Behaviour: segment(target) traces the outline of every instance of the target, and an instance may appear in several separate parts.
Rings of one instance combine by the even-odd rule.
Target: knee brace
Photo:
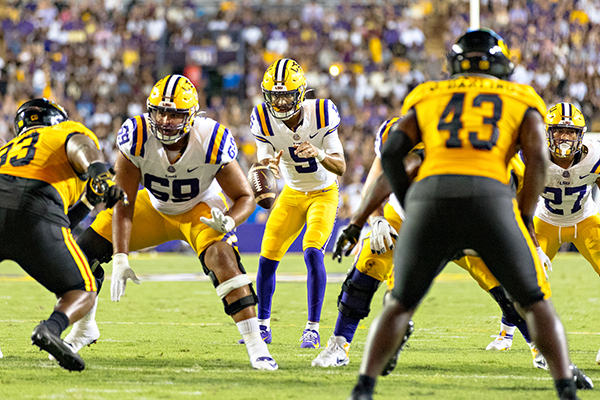
[[[103,268],[97,263],[93,269],[92,267],[93,274],[96,280],[97,292],[98,293],[100,292],[105,276],[105,272]]]
[[[338,308],[339,312],[349,318],[358,319],[362,319],[368,316],[370,312],[370,304],[375,293],[382,282],[363,273],[354,268],[348,274],[346,279],[343,284],[341,292],[338,298]]]
[[[224,282],[220,283],[214,272],[207,267],[204,260],[205,251],[200,254],[199,259],[203,268],[204,273],[209,276],[218,294],[221,298],[224,305],[225,313],[229,315],[232,315],[237,313],[248,307],[255,306],[258,302],[258,298],[253,288],[252,282],[248,277],[237,252],[235,253],[238,267],[242,274],[234,277]],[[251,291],[251,295],[243,297],[230,304],[226,302],[225,297],[234,290],[247,285]]]

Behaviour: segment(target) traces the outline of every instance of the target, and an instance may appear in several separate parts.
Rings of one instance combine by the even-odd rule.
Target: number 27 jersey
[[[141,170],[141,184],[148,190],[152,204],[159,212],[169,215],[181,214],[190,210],[202,201],[211,207],[222,206],[223,202],[220,196],[221,189],[214,176],[222,167],[235,159],[238,151],[234,137],[226,127],[209,118],[196,117],[189,134],[189,143],[180,158],[173,165],[169,161],[163,144],[149,131],[148,115],[144,114],[129,119],[122,125],[117,138],[117,143],[121,153]]]
[[[547,173],[545,186],[543,190],[536,209],[536,216],[547,223],[557,226],[572,226],[593,215],[598,213],[598,207],[591,197],[591,193],[596,181],[600,176],[600,141],[584,139],[582,150],[583,155],[582,160],[568,168],[564,169],[551,162]]]

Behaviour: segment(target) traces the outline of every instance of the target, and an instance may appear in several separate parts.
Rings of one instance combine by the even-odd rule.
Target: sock
[[[570,378],[561,379],[555,380],[555,387],[558,393],[560,399],[569,399],[576,400],[577,398],[576,394],[577,388],[574,379]]]
[[[280,261],[271,260],[261,256],[259,260],[259,265],[256,282],[258,302],[258,318],[263,319],[270,319],[272,298],[275,290],[276,280],[275,273]]]
[[[375,379],[370,377],[366,375],[359,375],[358,381],[353,391],[353,393],[361,394],[362,393],[366,393],[371,394],[373,393],[376,381]]]
[[[361,319],[350,318],[339,312],[337,321],[334,330],[334,336],[343,336],[349,344],[351,343],[354,335],[357,329]]]
[[[305,327],[305,329],[309,329],[314,331],[319,332],[319,324],[318,322],[314,322],[308,321]]]
[[[504,317],[503,317],[501,321],[501,332],[504,331],[506,332],[506,337],[512,339],[516,326],[511,324],[506,321]]]
[[[84,324],[90,321],[94,321],[97,309],[98,301],[98,295],[95,300],[94,306],[92,308],[86,315],[76,322],[76,324]]]
[[[327,282],[327,278],[324,263],[324,256],[322,252],[315,248],[307,248],[304,252],[304,257],[308,272],[307,277],[308,316],[308,321],[320,321],[320,316]]]
[[[267,319],[258,319],[258,322],[259,326],[264,326],[268,328],[270,328],[270,318],[265,318]]]
[[[235,323],[239,331],[243,338],[251,362],[253,362],[260,357],[270,357],[270,354],[266,345],[260,335],[258,319],[254,317]]]
[[[60,311],[55,310],[48,319],[43,324],[54,334],[60,337],[62,333],[70,324],[69,319],[66,314]]]

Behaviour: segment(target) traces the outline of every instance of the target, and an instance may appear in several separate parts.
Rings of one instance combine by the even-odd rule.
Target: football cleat
[[[259,357],[255,360],[252,363],[252,367],[255,368],[253,369],[274,371],[278,369],[278,365],[277,364],[273,358],[269,356],[262,356],[264,357]]]
[[[533,362],[534,367],[541,369],[548,370],[549,367],[545,358],[542,354],[532,342],[530,345]]]
[[[410,337],[414,330],[414,321],[410,320],[408,325],[407,330],[398,349],[395,353],[395,355],[390,358],[381,373],[381,376],[386,376],[390,374],[396,367],[398,358],[406,343]]]
[[[320,337],[319,332],[309,329],[305,329],[300,340],[302,342],[300,346],[302,348],[319,348],[320,346]]]
[[[571,364],[569,368],[572,370],[574,379],[577,387],[580,390],[592,390],[594,387],[592,380],[581,371],[578,367],[573,364]]]
[[[272,341],[272,333],[271,328],[264,325],[259,325],[261,338],[266,344],[270,344]],[[240,339],[237,344],[245,344],[245,343],[244,339]]]
[[[485,350],[494,350],[503,351],[510,350],[512,343],[513,339],[513,335],[508,335],[504,330],[498,335],[493,335],[491,336],[497,338],[487,346]]]
[[[370,393],[366,392],[360,390],[355,387],[352,392],[350,396],[347,400],[372,400],[374,396]]]
[[[349,359],[348,354],[350,346],[345,337],[332,335],[332,337],[328,340],[326,349],[321,352],[311,363],[312,366],[325,367],[333,367],[344,366],[349,363]]]
[[[88,320],[90,321],[83,322],[77,321],[74,325],[69,334],[65,337],[64,341],[72,346],[75,352],[77,352],[82,348],[89,345],[96,343],[100,336],[99,329],[95,320]]]
[[[78,354],[74,352],[70,346],[65,343],[61,338],[54,334],[41,322],[34,330],[31,337],[32,343],[37,346],[42,350],[46,351],[55,357],[61,367],[70,371],[82,371],[85,367],[85,362]]]

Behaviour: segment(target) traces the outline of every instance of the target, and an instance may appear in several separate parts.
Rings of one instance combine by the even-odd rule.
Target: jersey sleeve
[[[531,108],[538,110],[544,119],[547,113],[547,108],[545,103],[541,97],[540,97],[532,86],[522,84],[518,86],[517,95],[519,99],[527,104]]]
[[[317,99],[315,105],[316,116],[317,122],[317,129],[326,128],[325,137],[337,131],[341,120],[338,110],[333,101],[326,99]]]
[[[275,149],[268,137],[274,136],[268,115],[267,105],[263,103],[252,110],[250,121],[250,129],[257,145],[258,160],[271,157],[274,155]]]
[[[148,123],[146,118],[142,115],[138,115],[125,121],[119,130],[117,137],[117,145],[121,153],[130,161],[139,168],[140,166],[140,159],[145,158],[145,144],[148,138]]]
[[[374,146],[377,157],[381,158],[381,150],[383,145],[386,141],[391,127],[395,122],[399,120],[399,118],[393,118],[388,120],[381,124],[376,134],[375,144]]]
[[[237,145],[235,139],[229,130],[223,125],[215,121],[212,121],[213,125],[211,134],[206,153],[205,162],[207,164],[227,164],[236,159],[238,152]]]

